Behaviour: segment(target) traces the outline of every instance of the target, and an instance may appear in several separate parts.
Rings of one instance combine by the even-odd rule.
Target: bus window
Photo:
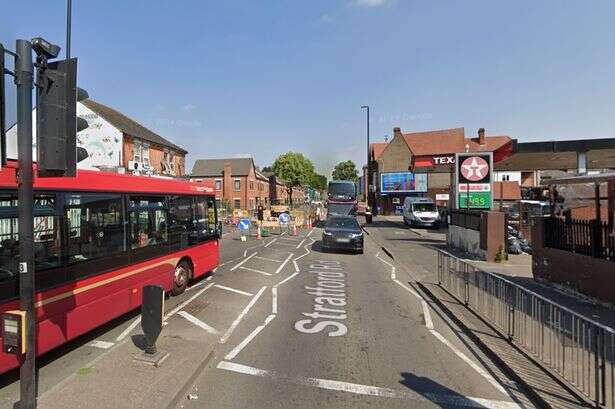
[[[138,197],[132,196],[130,199],[131,246],[133,249],[163,244],[167,243],[167,215],[165,203],[165,199],[161,197]]]
[[[86,194],[66,194],[65,199],[65,208],[64,212],[68,227],[67,252],[69,265],[82,261],[94,259],[125,251],[125,239],[122,209],[122,200],[120,195]]]
[[[214,237],[216,226],[216,219],[214,198],[208,197],[195,197],[195,223],[197,227],[199,241],[204,241]]]
[[[196,243],[197,231],[196,225],[194,222],[194,201],[192,196],[169,196],[169,224],[168,228],[169,242],[172,247],[177,249],[181,249]]]

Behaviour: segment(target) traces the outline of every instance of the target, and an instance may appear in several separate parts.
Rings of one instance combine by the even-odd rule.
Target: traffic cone
[[[294,225],[293,223],[292,236],[298,236],[298,231],[295,223]]]
[[[257,233],[256,238],[257,240],[261,240],[262,238],[261,234],[261,230],[260,225],[257,229]]]

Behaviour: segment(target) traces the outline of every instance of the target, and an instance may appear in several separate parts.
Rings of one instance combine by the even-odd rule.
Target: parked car
[[[336,250],[353,250],[361,254],[364,252],[364,242],[363,233],[358,222],[354,216],[340,216],[336,215],[328,218],[326,222],[322,236],[322,246],[323,251]]]
[[[404,201],[402,210],[404,223],[409,226],[439,227],[441,221],[439,212],[434,201],[430,198],[418,197],[406,197]]]

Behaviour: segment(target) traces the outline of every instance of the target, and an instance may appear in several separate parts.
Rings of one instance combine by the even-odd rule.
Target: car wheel
[[[189,279],[191,276],[192,270],[190,264],[184,260],[179,263],[176,268],[174,272],[173,287],[171,292],[175,296],[182,294],[186,290]]]

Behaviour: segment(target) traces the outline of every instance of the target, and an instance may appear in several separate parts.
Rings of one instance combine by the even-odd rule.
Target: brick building
[[[88,157],[76,165],[80,169],[88,169],[126,173],[134,173],[144,175],[161,175],[173,177],[181,177],[185,175],[185,158],[187,151],[152,131],[130,118],[116,110],[91,99],[87,99],[77,103],[77,116],[84,119],[88,122],[88,127],[77,134],[77,146],[85,149],[88,153]],[[17,159],[17,125],[7,130],[7,158]],[[33,114],[33,137],[36,142],[36,114]],[[33,155],[36,159],[36,150]]]
[[[209,159],[197,160],[192,168],[191,180],[196,182],[207,180],[213,182],[219,207],[226,203],[232,208],[253,211],[259,203],[267,206],[270,200],[269,181],[256,167],[252,158],[228,158],[226,159]]]
[[[402,134],[401,128],[394,128],[394,136],[389,143],[375,143],[370,145],[370,163],[366,170],[368,178],[367,185],[374,186],[370,196],[370,204],[375,204],[383,214],[392,214],[399,210],[406,196],[428,196],[437,201],[440,206],[447,206],[454,170],[455,153],[470,152],[493,152],[495,161],[499,155],[505,156],[512,144],[512,139],[507,136],[486,136],[485,130],[481,128],[476,138],[466,138],[464,128],[459,128]],[[393,192],[383,191],[381,184],[382,180],[391,174],[412,174],[416,181],[421,180],[421,188],[415,191]]]

